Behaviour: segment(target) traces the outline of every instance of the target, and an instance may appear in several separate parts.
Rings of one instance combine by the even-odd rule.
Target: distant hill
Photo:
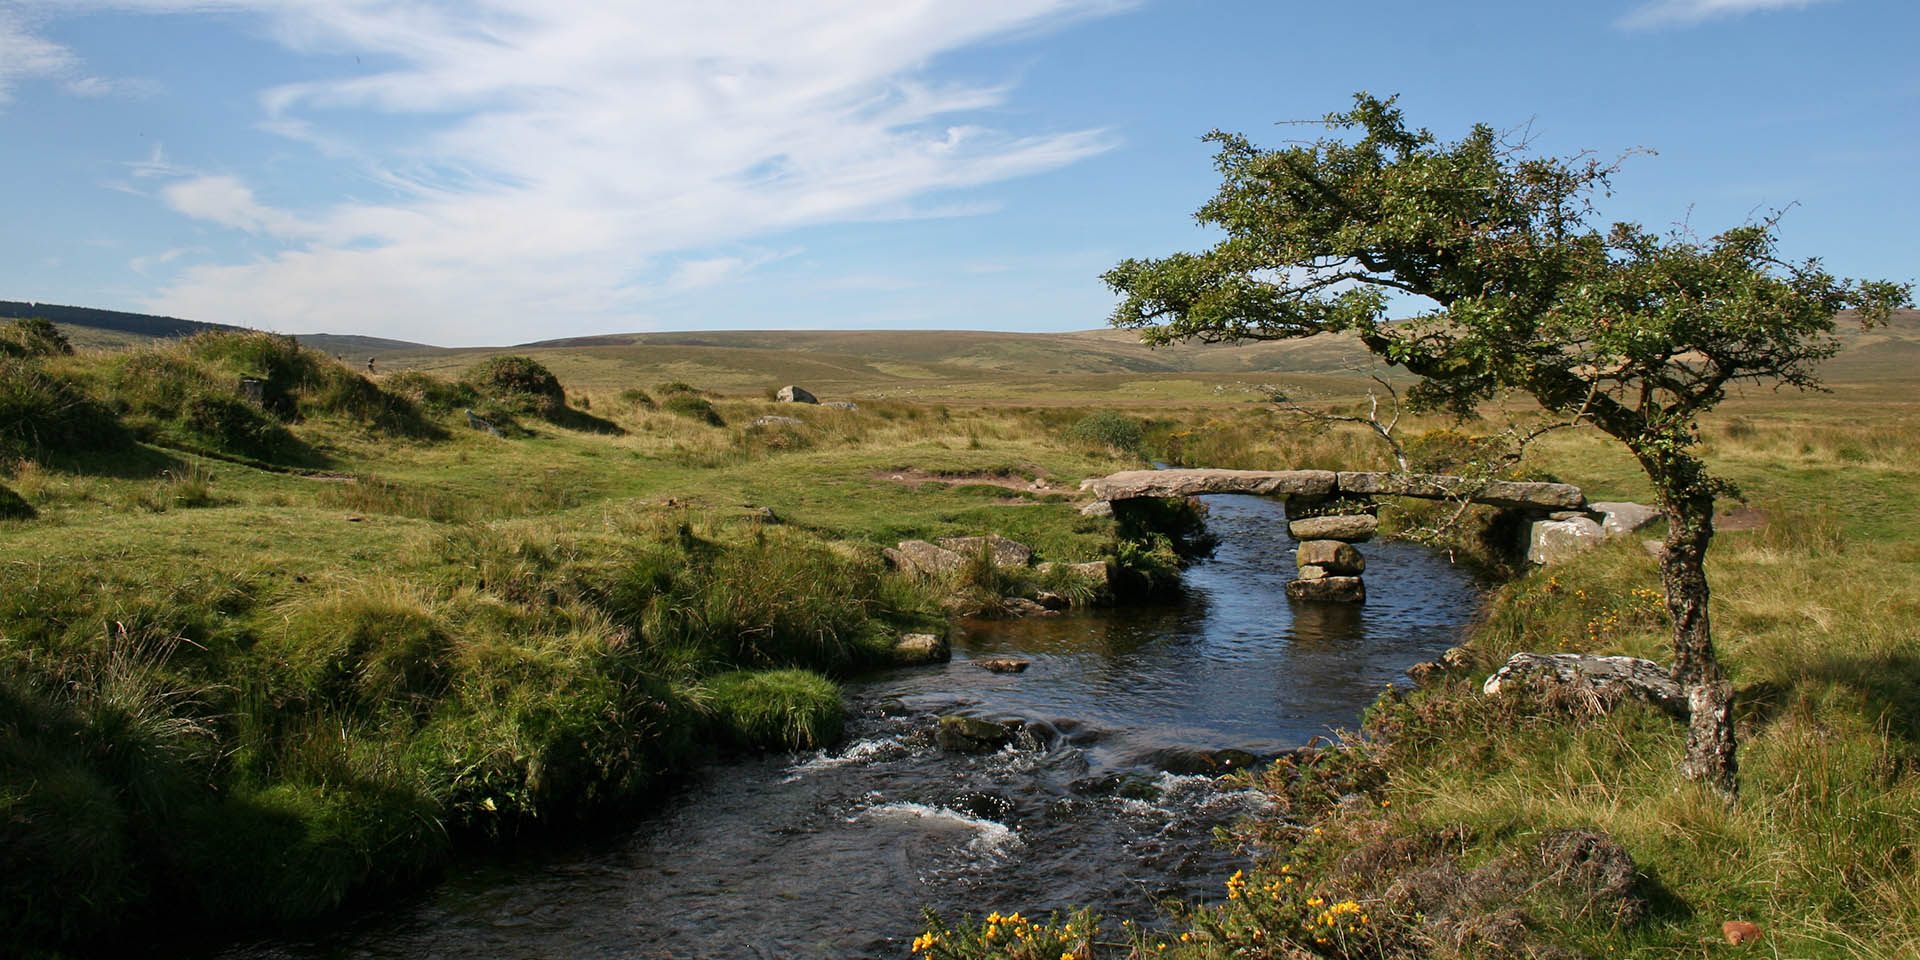
[[[1300,340],[1237,344],[1185,344],[1154,348],[1139,344],[1136,331],[1100,329],[1060,333],[941,330],[747,330],[620,333],[539,341],[506,347],[446,348],[386,338],[335,334],[300,334],[301,343],[357,364],[374,357],[383,371],[414,369],[455,376],[487,355],[529,353],[548,365],[571,386],[598,388],[650,387],[665,381],[685,381],[705,389],[753,393],[788,382],[841,395],[912,395],[922,397],[1039,396],[1064,390],[1078,394],[1139,393],[1144,404],[1161,391],[1150,383],[1181,378],[1198,392],[1245,391],[1283,375],[1298,384],[1303,376],[1348,379],[1371,359],[1351,336],[1324,335]],[[1920,311],[1899,311],[1888,324],[1864,332],[1847,316],[1840,317],[1841,353],[1821,368],[1824,379],[1835,385],[1920,380]],[[241,328],[182,319],[60,305],[0,301],[0,316],[43,316],[64,326],[77,346],[114,348],[205,331]]]
[[[212,330],[238,330],[243,328],[219,324],[168,317],[63,305],[30,302],[0,301],[0,318],[22,318],[39,317],[60,324],[81,326],[151,338],[181,337]]]

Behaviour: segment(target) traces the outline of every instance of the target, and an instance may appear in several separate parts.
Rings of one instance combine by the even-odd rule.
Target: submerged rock
[[[1327,576],[1319,579],[1290,581],[1284,588],[1290,600],[1338,602],[1343,603],[1362,603],[1366,600],[1364,582],[1360,577],[1344,576]]]
[[[1017,673],[1024,672],[1030,665],[1030,661],[1012,658],[992,658],[974,661],[975,665],[982,669],[997,673]]]
[[[944,751],[966,753],[983,753],[995,751],[1012,743],[1018,731],[1015,725],[960,715],[941,716],[935,732],[936,742]]]

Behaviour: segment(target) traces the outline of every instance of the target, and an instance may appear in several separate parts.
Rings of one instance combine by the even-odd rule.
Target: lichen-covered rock
[[[1434,474],[1404,474],[1369,472],[1340,472],[1336,478],[1339,493],[1364,496],[1390,495],[1432,499],[1469,499],[1474,502],[1499,507],[1550,510],[1572,510],[1584,508],[1584,493],[1576,486],[1558,483],[1495,480],[1477,484],[1467,478]]]
[[[1296,540],[1334,540],[1346,542],[1363,542],[1372,538],[1378,529],[1378,520],[1374,516],[1362,514],[1346,514],[1312,517],[1294,520],[1289,523],[1289,531]]]
[[[1297,568],[1296,580],[1317,580],[1333,575],[1329,570],[1324,567],[1316,565],[1306,565]]]
[[[1112,502],[1105,500],[1095,500],[1080,508],[1079,512],[1081,516],[1096,517],[1108,517],[1113,515]]]
[[[1360,577],[1340,576],[1329,576],[1318,579],[1290,581],[1286,586],[1286,593],[1291,600],[1336,602],[1343,603],[1363,603],[1365,599],[1364,581]]]
[[[1483,693],[1489,697],[1523,685],[1555,685],[1563,687],[1585,701],[1595,711],[1605,711],[1624,699],[1637,699],[1653,705],[1678,718],[1688,717],[1691,709],[1685,692],[1671,677],[1667,669],[1650,660],[1624,656],[1600,656],[1577,654],[1538,654],[1522,652],[1515,654],[1483,683]]]
[[[1301,542],[1296,553],[1296,562],[1298,567],[1316,566],[1324,569],[1326,573],[1334,575],[1357,575],[1364,572],[1366,566],[1364,558],[1357,549],[1350,544],[1336,540],[1309,540]]]

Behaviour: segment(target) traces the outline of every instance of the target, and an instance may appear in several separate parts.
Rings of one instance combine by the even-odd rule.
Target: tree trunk
[[[1713,534],[1713,496],[1710,489],[1693,488],[1661,497],[1670,528],[1660,566],[1669,610],[1674,625],[1672,677],[1686,693],[1690,709],[1687,751],[1679,769],[1688,778],[1706,782],[1730,798],[1737,792],[1737,765],[1732,713],[1732,689],[1721,670],[1712,645],[1708,606],[1710,594],[1704,568],[1705,554]]]

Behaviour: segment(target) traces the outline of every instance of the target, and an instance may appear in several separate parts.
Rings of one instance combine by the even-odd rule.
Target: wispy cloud
[[[1799,9],[1830,0],[1652,0],[1627,14],[1617,23],[1621,28],[1631,30],[1689,26],[1713,19],[1736,17],[1759,11]]]
[[[70,50],[35,34],[20,17],[0,7],[0,105],[11,101],[13,86],[23,79],[60,76],[74,69],[78,61]]]
[[[291,241],[285,251],[256,261],[190,267],[148,305],[164,313],[310,330],[385,323],[416,336],[463,342],[520,339],[530,317],[575,318],[582,324],[637,312],[640,299],[750,272],[756,260],[729,246],[809,224],[978,212],[980,201],[943,193],[1059,168],[1113,147],[1111,134],[1095,129],[1015,133],[977,121],[1012,94],[1004,85],[933,80],[928,65],[947,52],[1123,8],[1125,0],[821,0],[804,4],[717,0],[631,5],[582,0],[98,0],[68,0],[61,4],[165,12],[239,9],[259,15],[276,41],[299,53],[358,54],[379,68],[348,78],[290,84],[261,91],[258,126],[317,147],[383,188],[379,196],[270,207],[254,195],[296,196],[250,169],[192,175],[160,191],[171,208],[206,221]],[[363,114],[413,118],[410,133],[378,140],[364,133]]]

